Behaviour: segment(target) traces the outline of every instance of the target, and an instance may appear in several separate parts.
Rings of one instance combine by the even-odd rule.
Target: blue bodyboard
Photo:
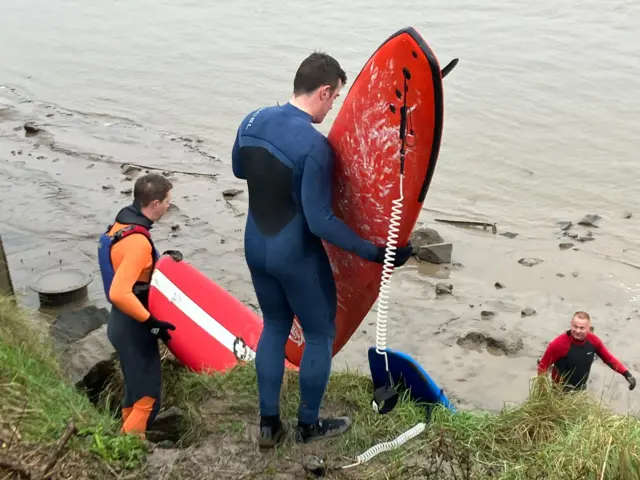
[[[389,365],[389,372],[393,381],[393,386],[400,392],[405,389],[409,389],[411,398],[417,403],[426,404],[429,415],[434,404],[441,404],[450,411],[455,412],[455,408],[448,399],[441,388],[436,384],[419,363],[405,353],[399,352],[386,348]],[[371,346],[368,351],[368,356],[371,374],[375,390],[385,385],[387,378],[384,356],[377,353],[376,346]]]

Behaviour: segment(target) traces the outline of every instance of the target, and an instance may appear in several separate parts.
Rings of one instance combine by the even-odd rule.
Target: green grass
[[[3,419],[10,419],[15,423],[20,422],[20,432],[29,440],[55,440],[64,429],[68,420],[72,418],[80,425],[100,425],[108,430],[115,426],[115,422],[110,418],[101,414],[91,406],[89,400],[61,381],[58,367],[47,339],[46,326],[26,317],[24,313],[15,309],[9,300],[0,297],[0,385],[1,410]]]
[[[371,407],[372,386],[369,377],[346,371],[332,373],[323,409],[337,415],[347,414],[353,419],[353,428],[345,436],[330,441],[318,449],[289,442],[269,456],[267,462],[257,463],[254,469],[263,473],[270,468],[277,472],[288,468],[288,461],[299,461],[308,452],[324,459],[329,467],[328,477],[345,478],[392,478],[477,479],[492,478],[509,480],[530,479],[606,479],[615,480],[640,479],[640,423],[634,415],[621,416],[613,413],[588,392],[564,394],[546,378],[534,378],[528,399],[521,405],[503,410],[498,414],[483,412],[458,412],[454,414],[442,408],[436,408],[426,431],[396,450],[382,453],[369,462],[342,472],[339,467],[353,462],[356,456],[378,443],[391,440],[425,419],[424,410],[404,397],[392,412],[386,415],[376,414]],[[215,374],[210,376],[180,374],[174,386],[181,395],[174,400],[193,407],[201,405],[203,416],[195,422],[202,437],[220,435],[241,438],[245,433],[243,422],[258,422],[256,376],[254,365],[233,369],[226,375]],[[291,421],[295,420],[299,397],[298,376],[287,371],[282,393],[282,417]],[[212,411],[207,409],[208,402],[218,406]]]
[[[48,325],[38,322],[16,307],[12,299],[0,297],[0,417],[2,424],[0,439],[9,446],[16,442],[46,444],[54,442],[62,435],[69,421],[73,421],[80,434],[69,444],[74,448],[90,451],[118,467],[135,468],[140,465],[142,444],[137,438],[118,435],[119,424],[116,418],[95,408],[87,397],[77,392],[74,387],[63,381],[48,337]],[[124,446],[131,452],[123,455]]]
[[[351,416],[353,428],[344,436],[321,443],[299,446],[290,439],[271,453],[259,454],[254,444],[259,420],[255,366],[251,365],[236,368],[225,374],[198,375],[187,371],[166,357],[163,362],[164,380],[163,406],[175,405],[187,411],[184,450],[167,478],[268,478],[285,473],[293,478],[304,478],[303,466],[310,455],[321,458],[327,466],[326,478],[381,478],[474,479],[570,479],[617,480],[640,479],[640,423],[634,415],[616,416],[590,393],[561,394],[545,377],[533,380],[529,398],[521,405],[509,408],[497,414],[482,412],[460,412],[453,414],[441,408],[436,409],[426,431],[395,450],[382,453],[367,463],[345,470],[340,467],[353,463],[357,456],[376,444],[392,440],[425,418],[424,410],[404,397],[388,415],[376,414],[371,407],[372,386],[369,377],[346,371],[332,374],[323,406],[323,413]],[[83,462],[109,463],[114,470],[131,469],[143,475],[145,450],[136,437],[119,435],[120,421],[106,410],[94,407],[84,396],[62,381],[47,335],[47,325],[39,324],[14,307],[10,301],[0,298],[0,440],[8,441],[16,430],[25,442],[52,442],[58,439],[70,418],[76,422],[82,434],[69,444]],[[293,424],[296,418],[299,398],[298,375],[287,371],[282,391],[282,418]],[[119,379],[115,378],[103,400],[119,404]]]
[[[532,478],[549,479],[640,479],[640,423],[636,416],[620,416],[614,414],[604,406],[598,403],[593,395],[587,392],[563,394],[544,377],[533,380],[529,398],[521,405],[504,411],[497,415],[485,413],[460,413],[452,415],[439,412],[433,423],[432,432],[446,435],[455,447],[464,447],[471,453],[476,466],[482,465],[483,474],[493,473],[497,478],[510,479]]]

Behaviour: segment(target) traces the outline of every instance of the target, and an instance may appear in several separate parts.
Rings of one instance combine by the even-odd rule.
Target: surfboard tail
[[[434,405],[439,404],[455,413],[455,409],[443,390],[431,377],[416,360],[404,353],[386,347],[385,351],[394,388],[400,391],[409,391],[412,400],[427,407],[429,413]],[[378,353],[376,347],[372,346],[368,351],[368,359],[373,383],[374,391],[384,389],[388,382],[385,360],[384,356]]]

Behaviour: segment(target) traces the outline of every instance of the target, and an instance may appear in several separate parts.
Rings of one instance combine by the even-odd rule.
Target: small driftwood
[[[448,223],[453,225],[464,226],[472,226],[483,227],[484,231],[489,227],[491,227],[493,235],[497,233],[497,227],[496,223],[476,221],[457,220],[439,219],[435,219],[436,221],[444,223]]]

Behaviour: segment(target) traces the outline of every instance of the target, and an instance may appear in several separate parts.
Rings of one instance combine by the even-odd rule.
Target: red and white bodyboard
[[[177,262],[168,256],[163,256],[157,262],[152,277],[149,298],[149,311],[158,319],[170,322],[176,326],[176,330],[170,332],[172,337],[167,346],[180,362],[195,372],[203,373],[228,370],[239,363],[254,360],[263,325],[262,319],[253,311],[186,261]],[[286,362],[287,367],[297,369],[292,365]]]

